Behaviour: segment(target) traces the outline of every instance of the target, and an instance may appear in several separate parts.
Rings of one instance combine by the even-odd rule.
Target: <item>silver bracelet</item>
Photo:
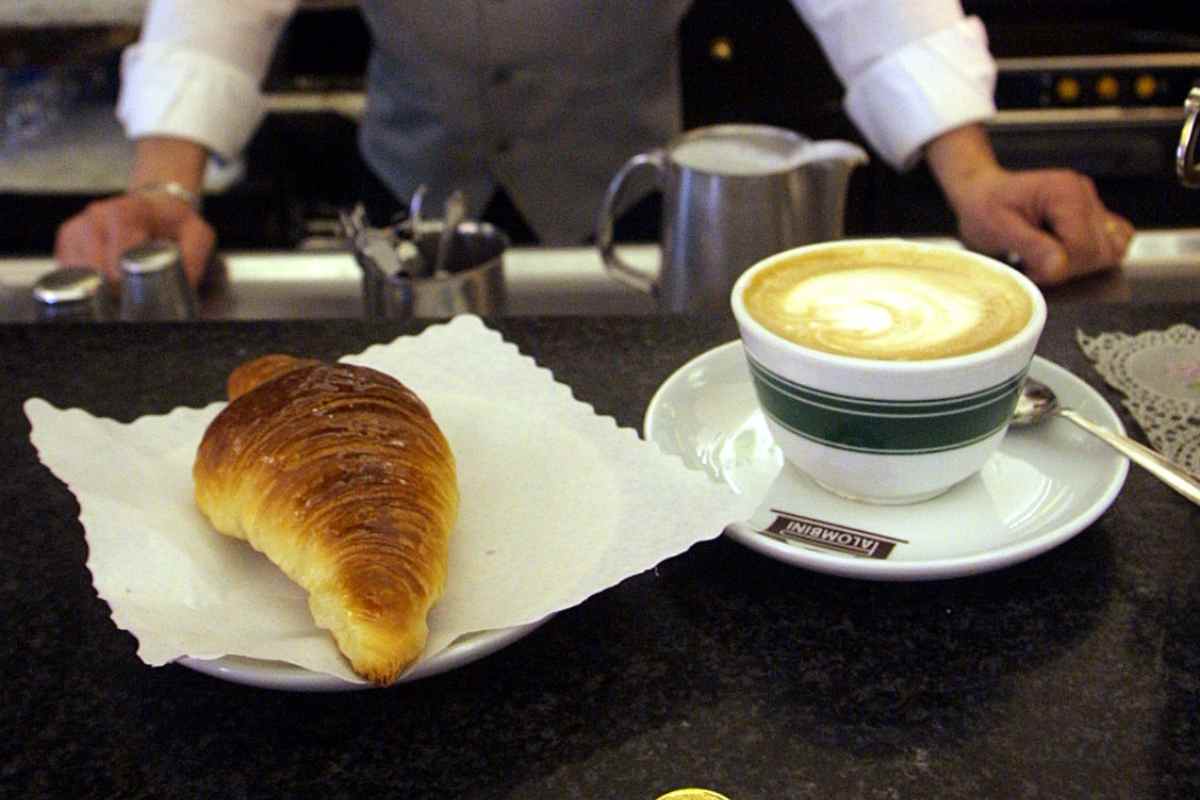
[[[157,194],[169,196],[187,204],[195,210],[199,211],[201,207],[201,197],[178,182],[173,181],[153,182],[130,188],[127,193],[133,195],[152,195]]]

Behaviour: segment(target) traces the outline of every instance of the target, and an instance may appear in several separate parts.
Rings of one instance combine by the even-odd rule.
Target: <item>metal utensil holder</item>
[[[453,244],[442,271],[413,276],[402,271],[387,273],[374,260],[359,256],[357,260],[363,272],[363,300],[365,317],[373,319],[448,318],[464,312],[484,316],[498,316],[505,313],[507,301],[503,264],[504,253],[508,246],[508,239],[501,231],[488,223],[469,221],[458,224],[453,237]],[[437,221],[426,221],[412,238],[425,264],[436,264],[443,225]]]

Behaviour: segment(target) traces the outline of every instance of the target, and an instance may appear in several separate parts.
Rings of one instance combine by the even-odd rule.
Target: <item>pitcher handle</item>
[[[652,295],[657,294],[657,276],[651,277],[630,265],[617,254],[614,239],[614,225],[615,211],[621,198],[627,181],[634,172],[640,169],[654,169],[657,186],[662,186],[666,172],[666,155],[664,150],[655,150],[631,157],[618,171],[610,182],[603,199],[596,224],[596,237],[597,247],[605,268],[609,275],[618,281],[638,291]]]
[[[1176,168],[1179,179],[1183,185],[1192,188],[1200,188],[1200,126],[1200,82],[1191,89],[1185,103],[1185,120],[1177,150]]]

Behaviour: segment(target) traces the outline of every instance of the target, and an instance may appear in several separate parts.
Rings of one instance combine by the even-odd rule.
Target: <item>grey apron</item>
[[[629,156],[666,142],[680,130],[677,28],[689,0],[363,0],[362,7],[376,45],[368,69],[368,100],[359,140],[367,163],[399,198],[408,198],[418,185],[427,184],[434,209],[452,189],[463,189],[477,214],[500,184],[545,244],[578,244],[592,232],[599,204],[610,177]]]

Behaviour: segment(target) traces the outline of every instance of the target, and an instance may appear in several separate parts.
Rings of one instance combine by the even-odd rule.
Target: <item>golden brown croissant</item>
[[[453,452],[422,401],[396,379],[368,368],[271,354],[237,367],[227,382],[231,402],[210,424],[200,445],[193,470],[196,503],[219,532],[249,541],[309,593],[309,605],[317,626],[329,629],[356,673],[374,683],[391,684],[421,654],[428,634],[426,615],[443,590],[447,568],[449,535],[457,515],[458,495]]]

